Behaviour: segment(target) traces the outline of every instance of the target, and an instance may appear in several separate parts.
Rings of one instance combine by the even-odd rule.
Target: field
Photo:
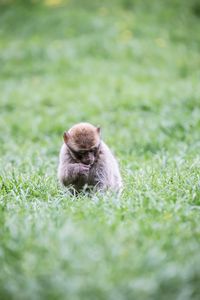
[[[0,1],[0,211],[0,300],[41,300],[46,299],[95,300],[196,300],[200,299],[200,98],[200,6],[198,1],[175,0],[157,1],[122,0],[100,1],[46,0],[33,3],[29,1]],[[72,197],[57,182],[58,155],[62,142],[63,131],[79,121],[87,121],[101,126],[103,139],[112,149],[119,161],[124,183],[124,190],[119,200],[112,194]]]

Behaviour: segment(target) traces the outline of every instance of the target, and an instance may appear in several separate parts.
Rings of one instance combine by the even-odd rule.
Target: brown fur
[[[68,132],[70,138],[69,139],[69,143],[72,147],[73,148],[78,150],[81,149],[89,149],[95,146],[99,140],[99,135],[98,128],[97,128],[92,125],[88,123],[80,123],[78,124],[73,126]]]
[[[122,186],[122,182],[117,162],[107,145],[100,139],[100,129],[88,123],[80,123],[73,126],[69,131],[64,133],[64,143],[60,152],[60,160],[58,170],[58,177],[62,184],[66,186],[72,185],[75,190],[78,191],[82,190],[86,185],[94,187],[99,190],[112,189],[110,190],[119,191]]]

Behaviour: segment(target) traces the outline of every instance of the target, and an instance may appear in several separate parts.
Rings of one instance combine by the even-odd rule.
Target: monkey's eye
[[[95,147],[93,148],[89,151],[89,152],[93,154],[94,155],[96,155],[98,150],[98,149],[99,148]]]
[[[83,150],[81,151],[76,152],[80,155],[83,155],[87,153],[88,152]]]
[[[78,159],[81,159],[86,155],[87,151],[83,151],[85,150],[81,151],[78,151],[74,153]]]

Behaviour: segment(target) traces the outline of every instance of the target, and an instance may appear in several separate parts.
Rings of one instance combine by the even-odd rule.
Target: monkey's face
[[[99,148],[100,144],[100,128],[98,128],[88,123],[80,123],[75,125],[69,130],[70,131],[64,133],[64,141],[65,143],[68,147],[70,151],[72,157],[78,162],[80,162],[87,165],[92,165],[98,157]]]
[[[88,150],[80,150],[76,151],[70,147],[69,148],[69,144],[68,147],[74,159],[77,161],[87,165],[93,165],[95,161],[98,157],[98,154],[100,145],[99,145]]]

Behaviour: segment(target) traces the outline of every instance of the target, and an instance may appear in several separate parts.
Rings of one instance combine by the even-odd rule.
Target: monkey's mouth
[[[83,161],[85,162],[81,162],[86,165],[91,166],[93,165],[95,161]]]

